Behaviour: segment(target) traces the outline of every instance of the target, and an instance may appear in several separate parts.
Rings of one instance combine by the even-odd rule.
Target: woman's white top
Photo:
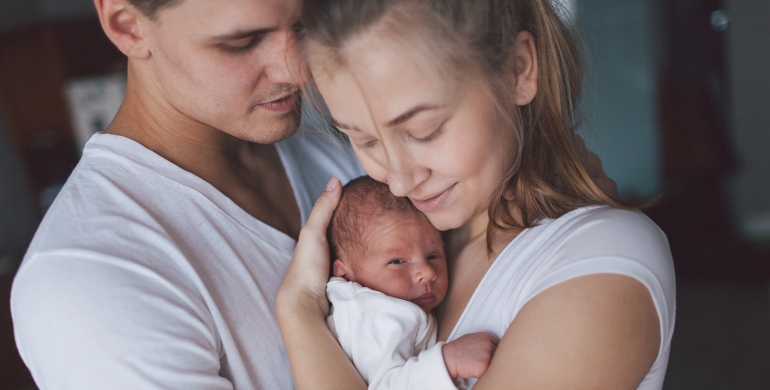
[[[382,390],[386,389],[403,390],[416,389],[455,390],[456,388],[447,371],[442,352],[443,343],[437,343],[437,325],[434,317],[412,302],[395,298],[334,276],[327,284],[327,296],[332,304],[331,314],[326,318],[328,326],[371,390]]]
[[[674,268],[666,237],[658,227],[640,212],[626,211],[604,206],[594,206],[575,210],[555,220],[544,220],[538,226],[523,231],[503,250],[484,276],[448,339],[452,341],[463,335],[478,332],[489,332],[501,338],[524,305],[539,293],[559,283],[582,276],[607,273],[629,276],[641,282],[648,290],[654,303],[660,323],[661,342],[657,358],[638,389],[643,390],[661,390],[665,375],[674,327],[676,306]],[[470,385],[476,384],[472,379]]]

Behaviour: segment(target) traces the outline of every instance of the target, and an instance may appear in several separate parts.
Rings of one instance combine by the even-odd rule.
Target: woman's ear
[[[531,33],[527,31],[522,31],[518,35],[515,47],[511,57],[515,80],[514,89],[514,104],[521,106],[526,105],[532,102],[537,94],[538,86],[538,69],[537,50],[535,40]]]
[[[127,0],[93,0],[103,29],[108,37],[117,47],[122,52],[130,58],[139,59],[147,58],[150,54],[149,48],[140,26],[140,21],[146,19],[139,10],[129,4]]]
[[[333,264],[333,272],[334,276],[343,278],[349,281],[352,275],[351,271],[345,262],[340,259],[336,259]]]

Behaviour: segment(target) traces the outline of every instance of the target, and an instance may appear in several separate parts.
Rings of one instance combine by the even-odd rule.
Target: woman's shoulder
[[[543,221],[537,227],[526,230],[510,244],[495,262],[495,273],[511,277],[517,282],[507,285],[518,292],[517,296],[525,301],[554,285],[578,277],[599,274],[615,274],[628,276],[641,282],[649,289],[656,300],[672,302],[675,292],[675,284],[673,263],[667,240],[662,231],[641,212],[625,210],[604,206],[596,206],[577,209],[557,219]]]
[[[628,258],[650,257],[661,258],[671,258],[666,236],[659,227],[641,212],[633,210],[624,210],[606,206],[595,206],[576,209],[557,219],[544,221],[530,233],[539,238],[538,242],[547,245],[572,258],[605,257],[610,256]]]
[[[549,221],[562,229],[581,229],[585,231],[593,231],[605,229],[611,230],[618,229],[623,232],[646,232],[658,235],[665,239],[665,235],[648,217],[638,210],[630,210],[620,209],[609,206],[590,206],[576,209],[556,219]]]

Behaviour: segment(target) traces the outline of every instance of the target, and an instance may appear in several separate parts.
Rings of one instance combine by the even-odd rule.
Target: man
[[[274,296],[290,259],[298,233],[315,200],[332,175],[348,179],[364,174],[359,165],[322,136],[307,131],[289,139],[299,125],[299,85],[304,79],[294,43],[300,4],[299,0],[94,0],[105,33],[128,58],[128,85],[123,105],[105,134],[96,135],[84,150],[83,157],[41,225],[19,271],[11,297],[18,349],[41,389],[293,389],[291,373],[274,314]]]

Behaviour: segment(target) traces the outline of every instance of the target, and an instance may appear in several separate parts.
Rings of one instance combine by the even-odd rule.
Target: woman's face
[[[429,219],[436,228],[444,230],[460,227],[476,217],[485,217],[493,193],[501,182],[514,148],[502,129],[494,102],[480,81],[439,76],[431,62],[425,55],[404,48],[390,41],[376,38],[375,33],[367,33],[349,44],[346,53],[352,53],[346,66],[325,71],[324,64],[311,62],[311,68],[317,85],[330,110],[335,125],[348,136],[359,159],[367,173],[376,180],[386,183],[394,195],[408,197]]]

